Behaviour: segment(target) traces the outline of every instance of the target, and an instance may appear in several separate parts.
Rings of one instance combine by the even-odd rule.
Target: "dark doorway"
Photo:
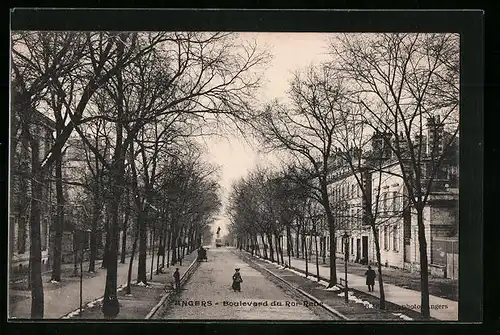
[[[367,265],[368,262],[368,236],[363,236],[362,239],[362,258]]]
[[[361,262],[361,239],[357,238],[359,239],[356,239],[356,262]]]

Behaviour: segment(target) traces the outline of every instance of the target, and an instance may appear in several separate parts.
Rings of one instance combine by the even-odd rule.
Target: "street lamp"
[[[345,283],[345,293],[344,291],[345,302],[348,303],[348,290],[347,271],[347,263],[348,255],[349,239],[349,235],[346,230],[343,235],[342,237],[344,240],[345,245],[344,248],[344,254],[345,274],[345,279],[344,277]]]

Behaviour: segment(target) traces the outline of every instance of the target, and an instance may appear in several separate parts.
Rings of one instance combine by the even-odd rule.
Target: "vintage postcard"
[[[462,102],[468,94],[464,81],[468,41],[457,29],[364,31],[304,29],[201,29],[117,29],[28,29],[18,24],[13,10],[11,35],[10,98],[8,319],[125,320],[265,320],[361,322],[461,321],[461,315],[468,315],[461,298],[475,311],[482,308],[458,288],[473,286],[461,257],[471,262],[477,254],[474,247],[463,248],[461,234],[480,239],[482,222],[473,222],[461,214],[462,187],[472,175],[463,166],[461,147],[471,130],[463,123],[481,119],[483,113]]]

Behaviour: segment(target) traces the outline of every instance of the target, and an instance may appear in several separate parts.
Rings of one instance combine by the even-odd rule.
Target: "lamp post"
[[[347,266],[348,252],[349,240],[349,236],[347,232],[344,232],[343,236],[342,236],[345,242],[344,253],[345,274],[345,279],[344,277],[345,283],[345,293],[344,291],[345,302],[348,303],[348,290],[347,271]]]

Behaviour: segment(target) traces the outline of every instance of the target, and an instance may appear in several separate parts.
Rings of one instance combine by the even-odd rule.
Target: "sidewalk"
[[[173,290],[173,273],[178,267],[182,279],[184,274],[194,260],[198,256],[196,250],[183,257],[182,266],[178,264],[163,269],[163,273],[156,275],[153,271],[153,279],[147,283],[149,285],[138,285],[133,282],[131,284],[131,294],[125,294],[125,289],[118,291],[117,296],[119,301],[120,311],[115,319],[139,320],[143,320],[147,317],[151,317],[154,309],[158,308],[158,312],[152,317],[155,319],[162,309],[162,302],[166,299],[165,295],[176,294]],[[69,316],[72,319],[105,319],[101,310],[102,300],[85,305],[81,315],[76,311]]]
[[[404,310],[396,306],[382,310],[377,308],[370,300],[375,300],[377,298],[367,299],[356,292],[349,291],[349,303],[345,302],[344,294],[342,290],[336,287],[332,289],[327,288],[328,283],[322,280],[319,282],[309,275],[309,280],[299,271],[288,269],[260,258],[254,258],[250,260],[251,256],[247,253],[241,254],[240,252],[240,257],[256,264],[284,280],[289,284],[299,289],[315,299],[317,304],[329,307],[334,310],[337,317],[348,320],[355,321],[384,321],[389,322],[394,321],[411,320],[422,321],[426,319],[414,311]],[[290,290],[278,280],[269,277],[269,279],[279,286],[286,290]],[[296,296],[297,301],[303,300],[303,296]]]
[[[421,292],[404,288],[395,285],[384,283],[385,296],[386,300],[397,305],[420,312]],[[458,321],[458,303],[459,302],[430,295],[429,297],[431,309],[430,313],[431,317],[439,320],[454,321]],[[353,289],[378,298],[380,297],[378,290],[378,282],[375,283],[375,292],[368,292],[365,277],[348,273],[347,277],[349,289]],[[291,267],[305,271],[305,260],[294,258],[292,256]],[[319,266],[320,277],[328,279],[330,276],[330,270],[328,266],[321,264]],[[344,278],[345,274],[339,269],[343,269],[343,263],[337,263],[337,279]],[[308,264],[309,273],[314,277],[316,274],[316,264],[314,262]]]
[[[390,284],[412,290],[419,291],[420,287],[420,274],[417,272],[411,272],[401,269],[382,266],[382,270],[384,278],[384,283]],[[458,280],[437,277],[429,275],[429,292],[430,294],[438,297],[455,301],[458,301]],[[367,265],[363,265],[355,262],[348,262],[348,272],[359,276],[363,277],[367,269]],[[327,256],[324,263],[321,256],[319,262],[324,265],[329,264],[330,259]],[[315,272],[315,258],[313,255],[309,262],[313,267]],[[345,262],[341,259],[337,259],[337,262],[342,264],[342,269]],[[377,271],[376,266],[372,264],[372,268]]]
[[[42,280],[44,288],[44,319],[57,319],[79,308],[80,277],[63,277],[60,283],[50,283],[51,273],[42,274]],[[90,274],[84,269],[82,290],[83,306],[103,296],[106,277],[106,269],[100,269],[100,261],[96,267],[96,273]],[[9,291],[9,318],[30,318],[31,308],[31,292],[28,290],[19,290],[13,289],[11,284]],[[130,257],[127,257],[125,265],[118,262],[118,286],[126,284]],[[135,254],[132,270],[132,281],[136,279],[137,271],[138,258]],[[150,268],[151,256],[147,255],[147,270],[149,273]],[[156,258],[154,265],[156,267]]]

